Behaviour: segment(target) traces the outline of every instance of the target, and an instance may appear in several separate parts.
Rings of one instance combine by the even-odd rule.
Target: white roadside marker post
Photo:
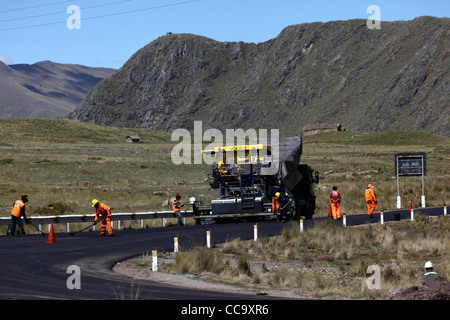
[[[177,253],[178,251],[178,236],[175,236],[174,239],[174,253]]]
[[[158,271],[157,258],[157,250],[153,250],[152,253],[152,270],[153,272],[157,272]]]
[[[207,248],[210,248],[211,246],[211,241],[210,243],[211,238],[211,234],[209,228],[206,232],[207,240]]]

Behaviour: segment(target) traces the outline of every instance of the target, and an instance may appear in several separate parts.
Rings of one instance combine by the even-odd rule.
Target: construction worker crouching
[[[374,217],[372,215],[375,210],[376,204],[377,206],[377,201],[373,188],[374,188],[373,184],[368,184],[368,186],[366,190],[365,191],[365,198],[368,210],[368,214],[370,218]]]
[[[330,196],[332,211],[333,218],[336,220],[341,218],[341,208],[340,204],[341,196],[335,185],[330,195]]]
[[[101,229],[101,236],[105,236],[106,234],[106,227],[108,227],[108,234],[113,237],[113,230],[111,224],[111,208],[104,204],[99,202],[99,201],[95,199],[93,200],[92,201],[92,205],[96,210],[96,214],[94,222],[94,225],[98,223],[99,217],[101,214],[101,219],[100,223]]]
[[[27,218],[25,212],[25,205],[28,201],[28,195],[22,195],[20,200],[16,200],[13,205],[13,208],[11,214],[12,224],[9,226],[8,235],[14,235],[16,230],[16,225],[18,225],[20,230],[21,235],[26,235],[21,217],[22,216],[23,216],[25,221]]]

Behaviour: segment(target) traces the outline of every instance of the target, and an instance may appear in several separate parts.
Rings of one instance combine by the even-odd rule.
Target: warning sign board
[[[417,152],[415,153],[399,153],[395,154],[395,171],[397,176],[407,176],[426,175],[426,152]]]

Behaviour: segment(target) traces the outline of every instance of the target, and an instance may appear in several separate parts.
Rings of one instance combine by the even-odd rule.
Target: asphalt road
[[[149,281],[138,281],[116,273],[111,269],[116,263],[140,255],[157,251],[173,250],[173,238],[178,235],[180,248],[192,245],[206,245],[206,230],[211,229],[211,244],[217,243],[238,237],[242,239],[253,239],[253,223],[236,223],[205,226],[174,227],[115,231],[115,237],[100,237],[98,231],[81,233],[71,236],[65,233],[55,234],[56,244],[47,244],[47,236],[38,235],[18,236],[0,236],[0,300],[133,300],[137,292],[138,300],[258,300],[273,299],[273,297],[210,291],[176,287]],[[258,227],[258,236],[266,236],[278,235],[287,225],[280,222],[259,222]],[[68,266],[77,265],[81,272],[81,289],[68,289],[66,283],[71,274],[67,273]],[[366,214],[347,216],[347,226],[367,223],[379,223],[379,213],[369,220]],[[395,212],[400,213],[401,219],[410,219],[410,210],[384,212],[384,221],[393,221]],[[443,215],[443,207],[420,209],[423,213],[430,215]],[[312,227],[322,217],[304,221],[304,229]]]

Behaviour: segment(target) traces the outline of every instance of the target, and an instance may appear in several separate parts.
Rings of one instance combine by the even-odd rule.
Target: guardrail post
[[[143,228],[144,228],[144,220],[142,219],[140,219],[140,227]]]
[[[411,209],[411,221],[414,221],[414,209]]]
[[[384,223],[384,214],[382,210],[380,213],[380,222],[382,226]]]
[[[343,226],[347,227],[345,226],[347,226],[346,215],[347,214],[343,214]]]
[[[254,240],[256,243],[258,236],[258,226],[256,223],[254,226]]]
[[[447,216],[447,206],[444,206],[444,216]]]
[[[162,226],[165,227],[166,227],[166,218],[162,218]]]
[[[301,217],[300,220],[300,232],[303,233],[304,231],[303,221],[303,217]]]

